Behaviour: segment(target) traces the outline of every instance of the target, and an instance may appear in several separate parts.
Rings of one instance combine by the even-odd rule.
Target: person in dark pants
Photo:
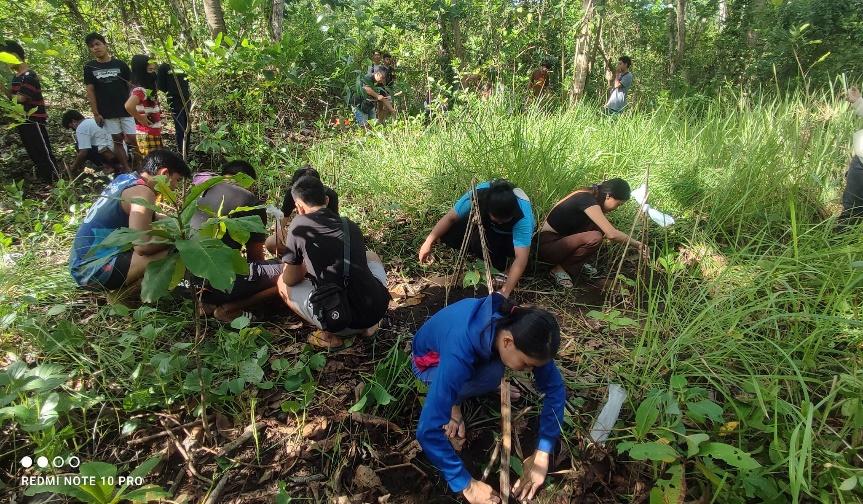
[[[854,134],[853,143],[853,154],[846,173],[846,185],[842,197],[843,210],[839,218],[839,229],[843,230],[848,225],[863,221],[863,163],[861,159],[863,155],[863,130],[859,130]],[[853,86],[849,89],[846,97],[857,115],[863,117],[863,98],[858,88]]]
[[[534,226],[534,220],[531,203],[525,192],[504,179],[477,184],[476,189],[479,206],[478,210],[482,221],[489,253],[491,265],[501,272],[505,271],[509,257],[514,259],[508,271],[501,279],[504,283],[499,292],[508,297],[516,287],[527,265]],[[469,225],[469,217],[472,205],[470,190],[457,201],[452,209],[438,221],[419,250],[419,262],[424,263],[430,260],[433,245],[439,241],[459,251]],[[478,230],[474,230],[467,252],[476,257],[483,257]]]
[[[5,42],[2,51],[13,55],[21,62],[10,65],[15,73],[7,93],[9,97],[22,105],[24,109],[29,115],[23,123],[18,125],[16,129],[29,156],[36,166],[37,176],[44,181],[52,182],[58,178],[57,162],[54,156],[46,126],[47,116],[39,78],[29,67],[26,61],[24,49],[16,42],[10,40]]]
[[[159,90],[164,91],[167,95],[175,130],[175,135],[178,152],[185,154],[187,146],[188,113],[190,102],[190,88],[184,73],[177,73],[169,63],[162,63],[157,70],[157,86]]]

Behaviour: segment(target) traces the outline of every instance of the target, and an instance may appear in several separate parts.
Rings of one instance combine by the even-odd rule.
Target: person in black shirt
[[[648,251],[645,245],[615,228],[604,215],[613,211],[630,198],[630,187],[626,181],[617,178],[608,180],[594,186],[575,191],[557,203],[549,213],[541,229],[539,236],[538,258],[542,261],[555,264],[550,273],[558,285],[569,288],[573,286],[572,277],[580,273],[585,263],[596,251],[605,238],[621,243],[632,243],[643,255]]]
[[[84,65],[83,73],[88,99],[94,119],[99,126],[104,128],[113,138],[115,155],[128,171],[129,164],[124,142],[140,157],[137,144],[135,122],[126,110],[125,105],[130,93],[131,70],[126,63],[112,56],[103,36],[97,33],[90,33],[85,37],[85,42],[94,59]]]
[[[280,256],[285,253],[285,248],[286,231],[290,223],[291,217],[296,207],[291,188],[299,179],[305,176],[311,176],[320,179],[320,175],[318,171],[308,164],[296,170],[293,174],[289,185],[285,193],[281,209],[282,215],[279,222],[276,223],[274,234],[268,237],[265,244],[266,248],[270,253]],[[338,214],[339,210],[338,194],[332,189],[325,185],[325,193],[327,200],[326,206]]]
[[[344,271],[344,236],[342,219],[326,205],[325,189],[320,179],[310,176],[304,176],[293,185],[292,190],[298,214],[291,223],[288,233],[285,253],[283,257],[285,264],[283,273],[278,282],[279,293],[291,309],[308,322],[321,329],[321,323],[315,318],[310,299],[316,288],[329,283],[341,283]],[[361,231],[355,223],[348,221],[350,236],[350,280],[347,286],[347,297],[353,316],[347,330],[335,334],[321,330],[312,335],[309,342],[318,347],[334,348],[343,345],[342,336],[356,334],[373,335],[387,310],[390,297],[386,284],[386,274],[381,259],[373,252],[367,251]]]
[[[227,232],[221,239],[229,247],[239,250],[245,248],[245,255],[249,265],[249,275],[238,275],[230,292],[226,293],[211,288],[201,279],[193,279],[192,283],[196,288],[203,288],[202,297],[205,313],[211,314],[218,320],[229,322],[243,314],[243,310],[277,296],[276,282],[282,272],[283,266],[279,261],[266,261],[264,257],[264,242],[267,234],[251,232],[246,243],[240,243]],[[190,221],[190,227],[197,232],[214,237],[219,234],[219,227],[212,214],[236,218],[256,216],[261,220],[262,225],[266,225],[267,216],[262,202],[251,192],[228,181],[222,181],[211,187],[201,195],[197,203],[198,209]],[[232,161],[222,167],[222,176],[233,176],[241,172],[256,179],[256,172],[250,164],[244,161]],[[247,210],[237,210],[243,207],[260,207]]]
[[[47,182],[51,182],[57,179],[59,174],[46,127],[47,115],[40,81],[35,72],[29,69],[23,48],[15,41],[7,40],[1,51],[14,55],[21,63],[9,65],[15,73],[12,79],[7,94],[12,99],[23,106],[24,110],[29,114],[25,120],[16,127],[26,151],[36,167],[36,171],[39,178]]]
[[[184,73],[179,73],[175,71],[169,63],[162,63],[157,70],[157,85],[158,89],[163,91],[167,94],[175,129],[175,135],[178,152],[184,153],[186,148],[187,139],[186,134],[188,123],[188,113],[190,101],[190,91],[189,84]]]

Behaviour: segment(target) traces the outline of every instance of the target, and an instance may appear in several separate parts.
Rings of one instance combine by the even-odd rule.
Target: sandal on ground
[[[589,278],[594,279],[599,277],[600,275],[599,271],[595,267],[585,262],[582,266],[582,273],[586,275]]]
[[[234,317],[229,318],[217,315],[217,313],[221,312],[220,308],[217,307],[213,312],[213,318],[222,323],[230,324],[236,319],[241,317],[245,317],[249,319],[250,323],[255,321],[255,316],[250,312],[246,311],[242,311]]]
[[[343,342],[339,345],[335,345],[323,338],[323,330],[318,330],[309,335],[307,342],[314,347],[324,349],[326,349],[331,352],[336,352],[347,349],[349,346],[345,338],[340,338]]]
[[[573,288],[574,285],[572,279],[568,273],[562,270],[557,272],[551,271],[549,275],[553,278],[557,286],[569,289],[569,288]]]

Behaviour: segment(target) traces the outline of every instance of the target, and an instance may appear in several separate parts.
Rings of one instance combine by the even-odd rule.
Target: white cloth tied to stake
[[[639,205],[639,210],[648,215],[653,222],[662,227],[667,227],[675,223],[675,219],[671,216],[651,207],[646,201],[647,197],[647,188],[645,184],[642,185],[633,191],[632,191],[631,195]]]

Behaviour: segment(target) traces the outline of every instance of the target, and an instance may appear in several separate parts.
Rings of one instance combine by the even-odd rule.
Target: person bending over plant
[[[226,293],[213,288],[200,278],[194,278],[192,282],[196,289],[200,289],[204,312],[223,322],[229,322],[243,314],[243,310],[277,296],[276,282],[285,266],[279,261],[266,261],[264,255],[265,233],[250,231],[255,228],[264,231],[267,218],[264,203],[250,191],[225,179],[208,188],[197,201],[197,210],[190,220],[190,228],[206,238],[220,238],[225,245],[237,250],[245,249],[245,257],[249,265],[249,275],[236,275],[232,289]],[[227,163],[221,168],[222,176],[234,177],[241,173],[255,181],[257,172],[247,161],[236,160]],[[247,239],[242,243],[236,240],[243,238]]]
[[[381,259],[373,252],[366,250],[365,240],[358,226],[347,218],[342,218],[327,206],[328,198],[321,179],[312,176],[303,176],[291,188],[298,215],[292,221],[288,230],[283,258],[284,270],[277,284],[280,295],[287,305],[302,318],[320,329],[310,337],[310,343],[318,347],[335,348],[343,345],[342,337],[357,334],[371,335],[375,333],[387,309],[390,298],[385,271]]]
[[[615,210],[630,198],[630,187],[626,181],[616,178],[589,187],[576,190],[557,203],[548,214],[539,234],[538,259],[553,264],[551,275],[559,286],[569,288],[573,287],[572,276],[576,276],[583,270],[590,276],[595,275],[595,271],[586,264],[600,246],[604,238],[621,243],[630,243],[637,248],[640,253],[647,255],[647,249],[645,245],[615,228],[606,218],[606,214]]]
[[[851,223],[863,220],[863,129],[855,132],[853,140],[853,153],[846,175],[846,185],[842,197],[843,210],[839,219],[841,228]],[[846,97],[857,115],[863,117],[863,98],[858,88],[853,86],[848,91]]]
[[[265,244],[267,250],[272,254],[282,256],[285,252],[285,248],[286,232],[293,214],[296,209],[296,205],[291,190],[292,186],[301,178],[308,175],[320,179],[320,174],[315,168],[307,164],[295,171],[286,190],[281,208],[281,216],[275,226],[275,230],[274,234],[268,237]],[[327,207],[337,214],[339,213],[338,199],[338,195],[334,190],[329,187],[325,186],[325,193],[328,200]]]
[[[103,240],[115,230],[125,228],[141,232],[146,237],[155,216],[154,207],[156,200],[155,187],[159,176],[167,176],[167,182],[173,189],[180,180],[191,176],[189,168],[179,155],[168,150],[158,149],[151,152],[144,160],[140,172],[127,173],[116,176],[90,208],[76,233],[70,255],[69,268],[74,281],[81,287],[92,290],[114,290],[134,284],[143,277],[148,264],[166,256],[168,252],[165,245],[157,238],[138,240],[131,250],[125,251],[115,246],[101,246]]]
[[[111,173],[117,174],[125,172],[125,167],[116,156],[113,151],[113,140],[110,134],[97,124],[93,118],[85,118],[78,110],[67,110],[62,117],[62,127],[75,131],[77,154],[70,169],[73,174],[79,172],[88,159],[95,164],[102,167],[106,174]]]
[[[484,298],[462,300],[443,309],[430,318],[417,332],[412,342],[412,368],[417,378],[430,386],[418,423],[417,438],[425,454],[442,473],[452,491],[461,493],[470,504],[499,503],[500,499],[487,484],[473,478],[455,452],[450,440],[466,437],[461,405],[465,399],[497,391],[506,368],[518,371],[532,371],[539,391],[546,394],[540,416],[538,442],[534,453],[524,460],[522,477],[513,486],[514,496],[523,502],[533,499],[544,483],[549,467],[550,454],[558,440],[563,419],[566,394],[563,380],[554,362],[560,343],[560,328],[553,314],[539,308],[516,306],[497,292]]]
[[[489,182],[482,182],[476,186],[480,217],[483,225],[492,266],[501,272],[505,270],[509,258],[515,258],[507,273],[500,278],[504,283],[499,292],[507,298],[513,292],[526,268],[528,259],[534,226],[534,218],[530,200],[524,192],[506,180],[499,179]],[[468,221],[472,204],[470,189],[455,203],[454,207],[437,222],[419,250],[419,263],[429,263],[434,244],[440,241],[456,250],[460,249],[469,225]],[[472,234],[468,250],[474,257],[483,258],[479,234],[476,228]]]
[[[386,84],[387,72],[383,67],[378,66],[373,74],[358,77],[357,80],[356,88],[352,94],[352,99],[351,103],[356,122],[359,126],[368,127],[368,123],[369,119],[376,119],[377,104],[381,103],[383,107],[391,113],[396,113],[391,104],[387,99],[386,92],[384,88]]]

